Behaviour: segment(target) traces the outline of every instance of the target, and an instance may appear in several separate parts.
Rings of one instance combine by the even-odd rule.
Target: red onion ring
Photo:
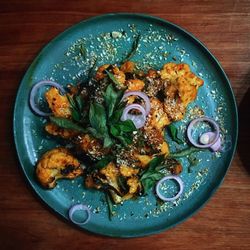
[[[37,106],[35,102],[35,96],[39,88],[43,86],[50,86],[55,87],[63,94],[67,93],[66,92],[62,86],[55,82],[47,80],[43,80],[34,85],[31,90],[29,99],[29,103],[32,110],[37,114],[41,116],[50,116],[51,114],[52,113],[47,113],[40,110]]]
[[[214,152],[219,151],[221,148],[221,138],[219,137],[217,141],[210,147]],[[201,135],[202,136],[208,136],[209,140],[209,142],[213,141],[216,134],[213,132],[207,132]],[[200,138],[201,140],[201,137]]]
[[[173,176],[168,176],[164,177],[159,181],[158,182],[156,186],[156,193],[159,198],[164,201],[173,201],[179,198],[183,192],[184,188],[184,186],[183,182],[179,176],[171,175]],[[179,185],[179,192],[173,197],[165,197],[165,196],[161,194],[160,189],[160,185],[165,181],[167,180],[175,180]]]
[[[212,119],[208,117],[200,117],[202,118],[197,118],[191,121],[189,125],[188,124],[187,132],[187,136],[191,144],[198,148],[209,148],[214,144],[215,144],[218,139],[219,139],[220,135],[220,130],[218,124]],[[192,136],[192,130],[195,124],[199,122],[203,122],[203,121],[207,122],[211,124],[215,130],[214,133],[215,135],[212,141],[205,145],[201,144],[195,142]]]
[[[150,114],[149,113],[151,108],[150,101],[148,97],[145,93],[138,91],[129,91],[125,93],[122,99],[122,101],[126,98],[130,96],[137,96],[141,97],[144,101],[145,103],[145,107],[146,115]]]
[[[83,225],[87,223],[90,219],[90,210],[86,205],[80,204],[75,204],[77,205],[73,205],[69,210],[69,217],[72,222],[78,225]],[[78,222],[75,220],[74,220],[73,216],[76,211],[77,211],[80,210],[86,211],[87,215],[87,217],[84,221],[80,222]]]
[[[132,120],[134,124],[137,129],[143,127],[146,121],[146,112],[144,108],[141,105],[137,104],[132,104],[127,106],[126,106],[123,112],[121,119],[123,121],[128,120]],[[127,113],[131,110],[132,110],[135,109],[141,112],[141,114],[139,115],[134,115]]]

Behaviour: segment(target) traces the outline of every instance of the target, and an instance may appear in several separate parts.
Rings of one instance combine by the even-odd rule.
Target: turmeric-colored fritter
[[[60,147],[51,150],[45,153],[40,159],[37,164],[36,169],[36,175],[38,180],[43,187],[48,188],[55,188],[57,179],[71,179],[75,178],[84,172],[80,166],[80,162],[70,153],[68,149]]]

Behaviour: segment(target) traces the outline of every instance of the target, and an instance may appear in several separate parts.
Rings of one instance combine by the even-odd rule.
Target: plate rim
[[[143,233],[119,234],[119,235],[112,233],[92,230],[85,227],[76,227],[79,229],[99,235],[120,238],[127,238],[142,237],[161,233],[174,227],[186,221],[203,208],[215,193],[224,181],[225,177],[228,172],[234,158],[238,139],[238,112],[236,99],[229,79],[226,74],[219,61],[201,41],[191,33],[185,29],[174,23],[156,16],[140,13],[135,13],[119,12],[117,13],[109,13],[91,17],[71,25],[55,36],[46,43],[35,56],[25,72],[19,86],[16,95],[13,116],[13,132],[16,152],[18,157],[19,163],[21,165],[22,171],[26,178],[26,182],[28,181],[29,185],[31,185],[33,193],[38,197],[40,201],[48,207],[50,211],[54,212],[63,220],[73,225],[66,216],[57,209],[47,203],[45,196],[39,192],[33,184],[32,180],[28,175],[25,170],[24,162],[23,162],[17,138],[18,136],[18,132],[16,119],[18,107],[18,101],[23,83],[30,77],[30,71],[35,67],[45,50],[47,50],[51,44],[56,42],[64,35],[72,29],[83,23],[94,22],[101,20],[104,18],[114,17],[119,17],[138,18],[161,22],[166,26],[171,26],[179,31],[183,34],[192,39],[192,42],[196,42],[197,45],[211,58],[224,79],[227,83],[230,93],[232,101],[231,105],[235,113],[234,121],[235,133],[235,142],[232,153],[231,158],[222,178],[218,181],[206,198],[202,203],[197,205],[195,209],[190,213],[177,222],[169,226],[150,232]]]

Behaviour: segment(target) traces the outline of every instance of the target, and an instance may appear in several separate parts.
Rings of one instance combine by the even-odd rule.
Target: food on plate
[[[64,178],[71,179],[80,176],[84,176],[84,184],[86,188],[99,190],[106,193],[113,203],[118,204],[130,199],[135,199],[139,196],[145,194],[155,186],[157,182],[167,175],[177,176],[181,173],[183,168],[178,159],[171,155],[168,143],[165,138],[165,128],[172,126],[173,122],[180,120],[184,117],[188,104],[195,100],[198,90],[203,84],[203,80],[190,71],[188,64],[167,63],[159,70],[151,69],[147,72],[139,71],[133,61],[126,61],[121,66],[108,64],[100,66],[91,80],[75,85],[68,85],[64,92],[54,84],[45,92],[45,98],[51,111],[45,130],[50,135],[61,139],[70,146],[55,148],[45,153],[38,161],[36,167],[36,176],[41,185],[46,188],[54,188],[58,179]],[[174,176],[183,189],[182,182]],[[45,85],[51,85],[45,81]],[[178,192],[178,197],[182,194]]]
[[[50,150],[43,155],[39,161],[36,168],[36,175],[38,180],[43,187],[48,188],[54,188],[56,185],[56,181],[63,178],[68,179],[72,179],[78,176],[83,174],[83,170],[80,166],[80,162],[71,154],[69,150],[65,148],[60,147]]]

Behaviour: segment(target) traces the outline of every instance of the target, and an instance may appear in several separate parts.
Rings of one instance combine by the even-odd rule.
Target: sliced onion
[[[159,198],[164,201],[173,201],[179,198],[183,192],[184,188],[184,186],[183,182],[179,176],[171,175],[173,176],[167,176],[163,178],[157,183],[156,188],[156,193]],[[160,188],[161,184],[167,180],[174,180],[178,183],[179,187],[179,192],[173,197],[167,197],[162,194],[161,195]]]
[[[130,96],[137,96],[141,97],[144,101],[145,103],[145,107],[146,115],[148,115],[150,111],[151,105],[150,106],[150,101],[147,95],[144,93],[140,91],[129,91],[125,93],[122,99],[122,101],[126,98]]]
[[[90,210],[86,205],[80,204],[75,204],[77,205],[73,205],[69,210],[69,217],[72,222],[78,225],[83,225],[87,223],[90,219]],[[76,221],[73,217],[74,213],[79,210],[86,211],[87,217],[86,219],[85,219],[81,222]]]
[[[62,93],[60,94],[65,94],[66,92],[63,87],[59,84],[55,82],[47,80],[43,80],[34,85],[31,90],[29,100],[30,106],[33,111],[37,114],[41,116],[47,116],[51,115],[51,113],[47,113],[40,110],[37,106],[35,102],[35,97],[38,90],[40,88],[44,86],[51,86],[56,88]]]
[[[146,112],[144,108],[141,105],[137,104],[132,104],[127,106],[126,106],[123,112],[121,119],[123,121],[128,120],[132,120],[134,124],[137,129],[143,127],[146,121]],[[137,110],[141,112],[141,114],[139,115],[128,114],[130,113],[128,112],[132,110]]]
[[[199,139],[200,141],[200,143],[204,144],[208,145],[207,144],[212,142],[212,140],[213,142],[216,135],[214,132],[207,132],[203,134],[202,134]],[[210,147],[214,152],[215,150],[215,152],[220,150],[221,148],[221,138],[219,137],[217,141]],[[204,143],[204,138],[208,138],[208,142],[206,143]]]
[[[200,117],[202,118],[197,118],[191,121],[187,129],[187,136],[191,144],[198,148],[209,148],[214,144],[216,143],[220,136],[220,132],[219,125],[212,119],[208,117]],[[213,126],[214,130],[214,135],[213,139],[206,144],[202,144],[198,143],[195,142],[192,136],[192,132],[194,125],[198,123],[199,122],[207,122],[211,124]]]

